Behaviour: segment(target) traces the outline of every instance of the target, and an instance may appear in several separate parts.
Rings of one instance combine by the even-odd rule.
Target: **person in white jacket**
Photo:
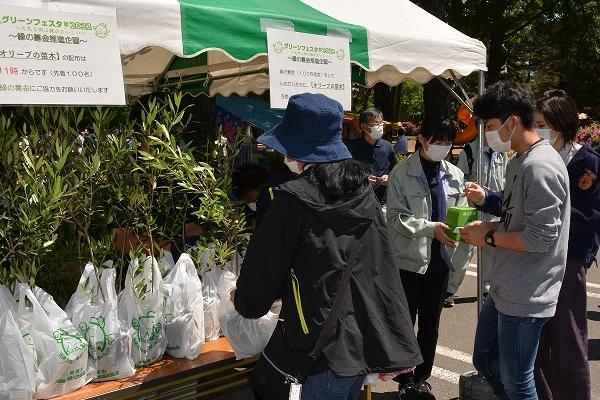
[[[413,324],[418,319],[418,331],[417,338],[424,362],[417,367],[413,374],[398,376],[400,399],[411,399],[416,396],[428,400],[435,399],[427,379],[431,376],[438,337],[439,322],[448,282],[449,273],[454,264],[459,265],[468,262],[470,247],[463,243],[459,245],[445,233],[450,228],[444,223],[448,206],[467,206],[467,201],[463,194],[464,177],[459,168],[444,160],[449,153],[457,131],[453,121],[445,120],[430,124],[425,124],[418,138],[420,150],[398,164],[392,171],[387,193],[388,204],[387,213],[388,229],[395,264],[399,269]]]

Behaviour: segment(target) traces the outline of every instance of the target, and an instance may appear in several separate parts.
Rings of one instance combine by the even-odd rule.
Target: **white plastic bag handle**
[[[132,290],[138,282],[145,278],[147,282],[151,282],[153,291],[157,291],[160,289],[162,282],[162,278],[158,264],[155,258],[151,256],[146,256],[143,260],[143,272],[137,277],[133,278],[133,272],[139,265],[140,259],[133,259],[130,264],[125,285],[127,290]]]
[[[50,321],[47,313],[37,299],[32,291],[27,284],[23,283],[19,283],[17,287],[19,292],[19,306],[18,310],[19,314],[23,314],[25,311],[25,298],[29,299],[31,303],[33,312],[33,316],[34,320],[39,317],[43,318],[46,325],[50,325]]]
[[[117,297],[115,284],[116,276],[116,272],[114,268],[111,268],[113,263],[110,263],[110,267],[102,270],[101,277],[100,276],[101,281],[101,285],[107,298],[107,302],[111,304],[117,304]]]
[[[88,278],[93,279],[94,286],[96,283],[93,264],[89,261],[85,266],[81,277],[79,283],[80,286],[84,285],[86,281]]]
[[[17,305],[15,300],[10,291],[6,286],[2,285],[0,285],[0,306],[5,310],[12,312],[16,311]]]

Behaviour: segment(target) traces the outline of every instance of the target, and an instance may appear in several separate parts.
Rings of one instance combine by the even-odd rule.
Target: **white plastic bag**
[[[220,298],[219,317],[221,328],[230,345],[234,351],[237,359],[241,359],[251,357],[263,351],[271,336],[274,330],[278,320],[278,315],[270,311],[263,317],[256,319],[248,319],[241,316],[235,309],[233,304],[230,300],[230,293],[236,286],[236,282],[237,278],[233,272],[227,270],[223,272],[219,281],[218,288],[218,294]]]
[[[33,355],[27,346],[22,335],[29,336],[28,330],[21,332],[13,316],[16,310],[16,302],[7,288],[0,285],[0,307],[2,311],[0,314],[0,346],[0,400],[29,400],[33,398],[36,387],[36,375]]]
[[[158,266],[160,271],[163,278],[171,271],[175,264],[175,262],[173,258],[172,253],[166,250],[163,250],[162,256],[158,261]]]
[[[163,357],[167,344],[164,320],[164,303],[165,293],[157,261],[152,257],[141,256],[143,257],[131,261],[126,275],[125,288],[120,296],[118,308],[119,318],[133,333],[133,344],[131,352],[135,367],[147,366],[159,360]]]
[[[118,379],[135,375],[135,370],[131,356],[132,334],[121,322],[118,317],[117,298],[115,286],[116,271],[112,267],[112,262],[108,261],[106,268],[100,269],[100,283],[96,278],[93,265],[89,262],[85,267],[76,291],[71,298],[65,310],[74,325],[88,342],[88,362],[91,380],[98,381]],[[103,296],[98,288],[102,288]]]
[[[202,350],[204,342],[204,309],[202,289],[202,285],[195,266],[190,256],[184,252],[180,257],[175,265],[164,279],[164,283],[167,295],[167,315],[165,319],[167,340],[167,353],[173,357],[193,359],[197,358]]]
[[[65,313],[54,301],[52,297],[41,289],[36,287],[33,292],[26,284],[18,284],[19,302],[17,313],[21,316],[31,311],[29,331],[37,353],[38,366],[36,376],[37,384],[36,399],[46,399],[66,394],[75,391],[90,381],[87,371],[88,355],[88,346],[86,340],[80,336]],[[31,310],[26,309],[25,298],[31,303]],[[21,321],[27,320],[24,316]]]
[[[221,329],[218,316],[219,298],[217,291],[218,284],[222,271],[215,263],[215,248],[203,249],[201,254],[200,269],[200,274],[202,282],[202,288],[204,308],[205,341],[210,341],[217,340],[220,336]],[[196,251],[195,249],[190,251]]]

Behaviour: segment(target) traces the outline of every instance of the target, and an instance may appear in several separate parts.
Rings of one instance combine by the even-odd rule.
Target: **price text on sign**
[[[116,18],[114,11],[95,14],[74,13],[29,7],[9,6],[3,5],[0,11],[0,104],[44,104],[57,105],[61,104],[84,105],[125,105],[125,97]]]

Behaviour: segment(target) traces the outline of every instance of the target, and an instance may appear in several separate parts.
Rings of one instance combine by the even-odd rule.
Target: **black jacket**
[[[268,210],[275,192],[279,187],[282,184],[288,181],[296,179],[297,176],[292,173],[285,165],[284,170],[276,176],[265,183],[261,189],[256,204],[256,228],[259,227]]]
[[[326,347],[313,374],[329,368],[339,376],[352,376],[376,372],[393,372],[420,364],[422,360],[411,321],[398,269],[394,266],[384,218],[378,201],[370,187],[365,186],[337,201],[327,200],[310,169],[297,179],[283,184],[279,189],[261,225],[249,245],[237,284],[235,307],[243,317],[256,318],[265,315],[275,300],[282,298],[281,318],[285,321],[285,341],[294,348],[309,351],[313,348],[321,328],[329,313],[351,248],[359,245],[358,260],[354,264],[345,304],[342,308],[334,337]],[[289,365],[302,360],[281,360],[289,354],[276,347],[282,344],[272,338],[264,352],[278,365]]]

